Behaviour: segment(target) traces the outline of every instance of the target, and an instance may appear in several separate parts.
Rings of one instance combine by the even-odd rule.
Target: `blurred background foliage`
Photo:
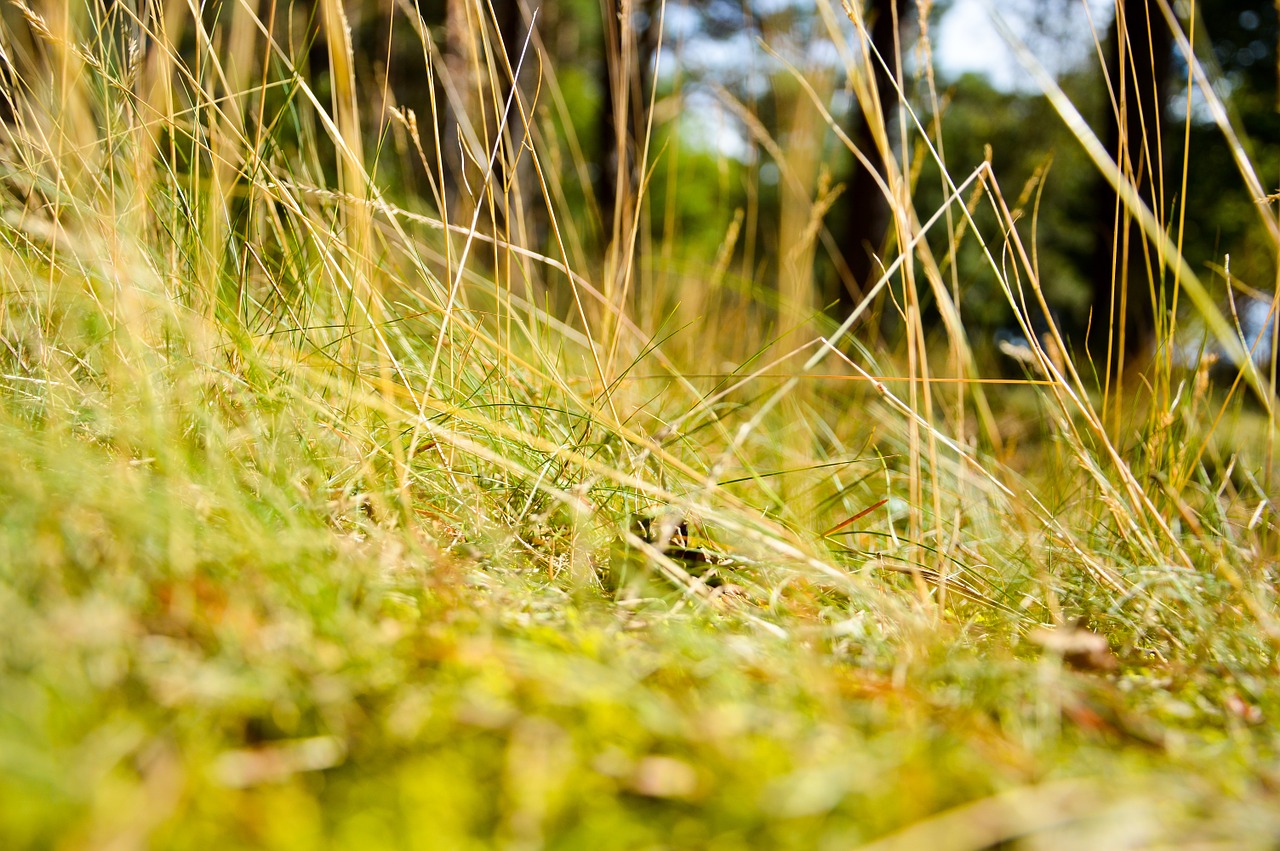
[[[666,4],[660,56],[650,55],[658,41],[650,32],[658,3],[560,3],[542,25],[549,34],[550,62],[564,79],[564,113],[593,164],[597,188],[610,180],[607,124],[609,64],[601,21],[626,10],[649,48],[636,51],[639,98],[655,83],[655,138],[650,146],[648,216],[658,240],[674,227],[680,239],[665,241],[665,270],[651,260],[650,273],[709,275],[730,231],[737,232],[732,269],[748,287],[782,274],[788,187],[812,201],[843,188],[826,215],[815,258],[815,305],[843,315],[881,271],[877,258],[894,256],[892,222],[875,187],[836,136],[842,130],[877,167],[876,145],[861,114],[869,105],[857,91],[856,63],[842,62],[837,44],[858,44],[851,21],[826,19],[809,3],[704,1]],[[994,55],[1002,50],[997,34],[940,27],[955,4],[877,1],[847,12],[863,15],[875,49],[889,66],[901,55],[897,86],[955,176],[967,174],[989,154],[1003,191],[1034,233],[1039,267],[1049,301],[1072,336],[1079,339],[1113,282],[1115,198],[1025,72],[1011,80],[972,71],[948,74],[949,63],[923,59],[948,55],[947,37],[987,40]],[[1029,0],[1000,6],[1115,155],[1120,155],[1115,124],[1121,101],[1158,100],[1160,135],[1144,133],[1155,170],[1130,155],[1134,172],[1159,173],[1150,201],[1170,231],[1183,227],[1183,252],[1200,272],[1227,267],[1245,288],[1268,294],[1277,271],[1266,232],[1221,136],[1172,39],[1158,37],[1163,24],[1157,3],[1091,3],[1086,17],[1072,0]],[[1175,6],[1215,80],[1265,187],[1280,181],[1276,67],[1277,15],[1272,3],[1209,1]],[[978,243],[960,240],[954,279],[967,326],[980,343],[983,329],[1010,323],[1010,310],[986,269]],[[887,140],[921,211],[937,210],[945,196],[941,172],[905,119],[906,134]],[[1114,21],[1117,7],[1156,33],[1151,71],[1120,79]],[[1132,345],[1150,340],[1153,319],[1141,306],[1131,309]],[[874,81],[887,119],[898,96],[892,81]],[[977,221],[988,239],[1000,233],[990,208],[979,204]],[[944,257],[953,239],[940,228],[930,237],[934,252]],[[630,143],[638,146],[644,130],[643,111],[631,116]],[[822,101],[836,124],[827,128],[810,108],[810,98]],[[609,212],[605,209],[589,230],[607,242]],[[893,310],[884,310],[880,328],[893,329]],[[1130,42],[1123,51],[1130,58],[1141,48]]]
[[[644,299],[672,288],[645,286],[657,277],[717,282],[729,293],[779,292],[785,302],[800,285],[814,290],[806,308],[840,317],[880,273],[879,258],[896,255],[891,218],[876,186],[838,137],[843,132],[878,169],[883,167],[863,114],[875,93],[896,136],[886,142],[921,212],[938,209],[946,194],[943,175],[923,143],[937,145],[951,175],[967,176],[989,153],[1003,192],[1034,236],[1045,294],[1077,340],[1110,283],[1116,200],[1028,76],[987,74],[947,62],[951,38],[987,41],[994,56],[1004,50],[995,32],[945,26],[949,16],[972,1],[871,0],[865,7],[846,3],[847,19],[833,19],[829,7],[795,0],[569,0],[540,4],[525,0],[346,0],[365,130],[378,184],[397,205],[469,225],[472,190],[494,143],[494,104],[505,102],[531,19],[536,23],[519,84],[530,143],[539,153],[565,246],[557,245],[544,199],[516,190],[515,170],[529,168],[519,104],[513,107],[496,179],[507,188],[485,224],[606,283],[633,263],[638,322],[654,331],[676,306]],[[1174,44],[1159,44],[1151,72],[1122,87],[1114,72],[1116,8],[1163,26],[1157,3],[1025,0],[999,5],[1107,144],[1122,89],[1151,87],[1159,99],[1157,214],[1169,229],[1183,228],[1183,254],[1225,293],[1225,271],[1253,292],[1271,293],[1277,269],[1265,230],[1202,96],[1188,88],[1187,64]],[[1229,108],[1264,187],[1280,184],[1276,7],[1265,0],[1202,0],[1173,4]],[[262,120],[277,155],[331,179],[338,166],[332,147],[317,143],[318,116],[288,83],[293,74],[308,80],[320,98],[331,97],[328,50],[319,6],[303,0],[251,3],[280,45],[261,110],[245,110],[246,133]],[[970,334],[1010,322],[1010,312],[971,237],[955,241],[940,227],[929,238],[938,257],[956,249],[952,279]],[[191,54],[200,52],[182,3],[153,12],[145,0],[118,0],[90,6],[100,39],[118,38],[122,57],[146,45],[145,20],[161,18]],[[788,243],[815,210],[824,213],[811,260],[812,278],[787,288]],[[873,47],[899,79],[857,80],[862,58],[843,55],[858,39],[853,17],[865,19]],[[6,48],[21,58],[34,40],[20,8],[5,5]],[[216,0],[201,5],[206,22],[236,19],[239,0]],[[642,183],[642,228],[634,252],[621,251]],[[1000,232],[990,208],[979,204],[975,216],[988,239]],[[898,88],[926,134],[894,109]],[[478,35],[486,30],[506,46],[507,57],[495,55]],[[879,328],[892,334],[894,311],[880,304]],[[1152,319],[1137,311],[1138,337],[1150,337]],[[532,266],[524,271],[535,290],[547,283]],[[209,28],[232,41],[235,26]]]

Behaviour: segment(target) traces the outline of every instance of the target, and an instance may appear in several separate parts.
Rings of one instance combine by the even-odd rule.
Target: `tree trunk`
[[[843,253],[850,270],[852,282],[863,291],[879,277],[881,267],[876,257],[884,243],[890,221],[890,209],[877,180],[877,175],[855,160],[848,193],[850,210],[844,226]],[[877,130],[882,129],[890,136],[897,113],[899,97],[894,78],[872,54],[874,90],[880,113],[878,119],[871,103],[863,104],[851,134],[854,143],[882,176],[886,168],[881,147],[877,142]],[[902,32],[914,11],[914,4],[908,0],[870,0],[866,13],[870,26],[871,43],[891,72],[898,67],[898,51]],[[854,308],[859,292],[842,286],[837,299],[838,310],[845,315]]]
[[[476,193],[480,175],[478,163],[484,160],[472,122],[478,118],[479,102],[477,83],[479,60],[469,5],[474,0],[447,0],[445,19],[445,104],[442,110],[441,155],[445,172],[443,182],[446,202],[453,220],[468,223],[475,205],[482,202]]]
[[[506,220],[510,232],[523,226],[533,200],[528,194],[534,189],[528,174],[529,159],[524,150],[530,129],[526,121],[526,110],[531,106],[526,99],[529,88],[524,83],[536,73],[537,59],[530,54],[521,68],[521,55],[528,33],[528,22],[522,0],[493,0],[496,27],[505,56],[504,65],[497,70],[502,82],[495,111],[498,122],[505,118],[501,155],[496,165],[495,184],[503,199],[501,214]]]
[[[1117,0],[1117,13],[1111,32],[1107,70],[1113,102],[1108,112],[1104,143],[1158,220],[1164,221],[1162,185],[1160,131],[1169,83],[1173,36],[1158,9],[1150,8],[1147,0]],[[1108,372],[1117,370],[1124,357],[1139,353],[1155,333],[1155,303],[1159,298],[1160,270],[1151,254],[1150,246],[1106,180],[1100,176],[1092,278],[1094,295],[1088,347],[1097,364],[1106,363]]]
[[[652,85],[652,64],[658,48],[658,28],[656,18],[659,6],[656,0],[601,0],[605,75],[602,84],[602,104],[599,117],[600,141],[595,193],[601,216],[602,241],[608,245],[616,231],[627,226],[633,211],[630,205],[636,184],[638,144],[645,125],[644,118],[648,94]],[[642,26],[635,29],[638,17]]]
[[[493,0],[496,27],[505,55],[505,66],[497,70],[504,81],[495,112],[500,122],[506,114],[501,153],[495,166],[494,186],[499,199],[497,213],[508,241],[519,246],[536,249],[542,246],[548,227],[541,193],[533,172],[531,156],[526,148],[531,142],[530,93],[537,89],[538,60],[531,45],[521,66],[521,55],[528,37],[531,18],[525,0]],[[533,275],[532,261],[508,254],[508,284],[518,289],[529,283]]]

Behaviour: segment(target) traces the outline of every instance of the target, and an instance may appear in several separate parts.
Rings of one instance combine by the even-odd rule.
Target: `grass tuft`
[[[682,90],[618,102],[645,115],[636,175],[622,175],[608,234],[544,30],[513,46],[490,4],[459,4],[466,51],[445,53],[407,3],[390,18],[395,39],[413,38],[436,115],[397,106],[389,75],[367,82],[349,4],[325,0],[312,17],[268,3],[135,13],[128,4],[10,4],[0,80],[13,117],[0,128],[0,838],[4,847],[470,847],[961,848],[1275,844],[1279,706],[1272,380],[1246,357],[1228,389],[1161,356],[1113,386],[1058,328],[1035,334],[1047,315],[1027,189],[1012,209],[993,163],[948,164],[932,69],[917,80],[929,96],[874,109],[876,56],[860,13],[819,4],[878,148],[892,223],[881,276],[837,322],[824,313],[814,266],[835,241],[824,223],[839,197],[822,144],[864,157],[829,109],[834,81],[778,57],[785,143],[743,101],[730,104],[781,175],[774,222],[756,208],[715,211],[715,254],[681,240],[679,171],[704,162],[667,126]],[[1149,241],[1152,280],[1173,275],[1229,358],[1245,345],[1164,227],[1050,78],[1040,83]],[[1026,377],[1000,380],[959,299],[958,253],[973,249],[1030,340]],[[937,174],[943,204],[917,210],[922,175]],[[1229,137],[1227,112],[1206,81],[1201,89]]]

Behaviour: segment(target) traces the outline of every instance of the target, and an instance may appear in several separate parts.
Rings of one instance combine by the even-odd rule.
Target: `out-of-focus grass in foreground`
[[[440,216],[380,190],[342,25],[328,21],[332,99],[320,96],[242,6],[206,26],[185,22],[193,53],[153,20],[141,53],[124,12],[99,22],[18,4],[33,38],[5,69],[16,115],[0,143],[0,331],[0,844],[7,848],[843,848],[1270,847],[1280,836],[1275,539],[1269,413],[1162,366],[1104,402],[1053,352],[1037,353],[1046,383],[987,387],[960,322],[951,322],[937,261],[921,251],[895,286],[910,342],[817,356],[833,326],[775,298],[762,281],[702,290],[674,271],[648,274],[640,304],[699,304],[671,327],[625,300],[573,251],[511,246],[500,214]],[[966,201],[1003,209],[997,176],[982,168],[949,209],[959,223]],[[1017,230],[992,254],[991,275],[1015,297],[1016,281]],[[916,285],[935,288],[944,333],[925,339]],[[894,208],[907,239],[939,211]],[[549,219],[548,245],[568,245],[563,210]],[[551,162],[537,160],[538,181],[556,210]],[[816,238],[802,217],[790,245]],[[492,179],[477,203],[502,202]],[[776,321],[800,325],[777,340]]]

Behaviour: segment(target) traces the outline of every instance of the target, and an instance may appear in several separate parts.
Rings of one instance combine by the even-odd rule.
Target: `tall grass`
[[[593,250],[587,164],[563,114],[566,98],[536,23],[527,44],[503,45],[491,5],[457,5],[466,50],[445,51],[406,3],[390,19],[396,38],[417,37],[435,116],[398,107],[392,86],[364,78],[345,5],[325,0],[316,9],[233,3],[205,9],[14,3],[5,12],[4,89],[14,111],[0,145],[3,406],[0,447],[0,835],[9,847],[848,846],[880,838],[893,847],[1106,846],[1274,839],[1275,689],[1276,612],[1269,382],[1247,360],[1229,393],[1156,357],[1143,377],[1099,393],[1098,372],[1057,332],[1037,338],[1032,318],[1047,312],[1028,218],[988,163],[949,163],[939,137],[945,99],[927,63],[892,123],[867,82],[877,62],[860,8],[819,3],[860,109],[876,123],[893,223],[881,278],[849,316],[827,317],[815,293],[814,258],[834,245],[824,222],[837,192],[819,152],[851,141],[830,109],[832,80],[779,62],[775,83],[790,92],[785,145],[741,102],[728,103],[780,170],[781,211],[725,210],[721,253],[698,259],[650,204],[660,175],[678,195],[684,143],[656,144],[663,104],[650,95],[638,179],[620,175],[617,227]],[[1049,77],[1040,83],[1152,244],[1151,279],[1172,275],[1225,349],[1240,356],[1242,342],[1161,224]],[[965,323],[955,254],[975,242],[1034,346],[1034,376],[1006,387]],[[937,168],[945,205],[916,209],[922,162]],[[1191,70],[1229,140],[1235,131],[1191,51]],[[432,189],[426,201],[396,190],[407,162]],[[902,339],[884,339],[871,317],[897,314]],[[1110,646],[1090,657],[1078,619]],[[1244,191],[1261,191],[1244,157]],[[446,161],[459,147],[465,181]]]

